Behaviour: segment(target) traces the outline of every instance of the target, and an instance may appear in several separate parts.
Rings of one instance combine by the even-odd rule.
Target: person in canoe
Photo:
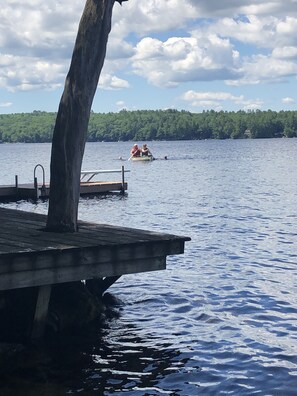
[[[137,144],[134,144],[130,152],[131,156],[130,158],[135,157],[140,157],[141,153],[141,151],[138,146]]]
[[[152,154],[147,146],[147,144],[143,144],[141,151],[141,156],[152,156]]]

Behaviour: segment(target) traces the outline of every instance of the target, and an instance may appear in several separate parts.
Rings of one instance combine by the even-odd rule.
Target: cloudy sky
[[[210,109],[231,111],[255,109],[295,110],[297,101],[296,83],[297,71],[297,0],[129,0],[121,5],[114,3],[113,25],[108,44],[108,52],[93,105],[93,112],[114,112],[125,108],[129,110],[146,109],[182,109],[197,112]],[[69,65],[79,22],[85,2],[84,0],[1,0],[0,17],[0,113],[30,112],[35,110],[57,111],[58,106]]]

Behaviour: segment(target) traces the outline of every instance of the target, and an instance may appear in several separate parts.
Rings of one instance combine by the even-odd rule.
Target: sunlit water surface
[[[271,139],[265,140],[171,142],[150,142],[149,147],[158,160],[151,163],[135,163],[118,159],[129,157],[130,143],[87,143],[83,169],[119,169],[123,164],[127,170],[128,192],[124,197],[117,194],[80,200],[79,219],[191,236],[192,241],[186,243],[185,254],[168,258],[166,271],[124,276],[108,291],[123,303],[113,309],[118,313],[106,319],[90,342],[85,345],[64,351],[59,364],[60,378],[44,384],[32,383],[15,390],[15,394],[23,395],[26,388],[30,389],[28,395],[60,395],[64,394],[103,395],[122,394],[134,396],[153,395],[297,395],[297,309],[296,305],[297,247],[296,218],[297,186],[297,139]],[[1,184],[13,184],[16,173],[20,182],[32,181],[34,165],[43,163],[49,180],[50,145],[28,144],[6,145],[0,146]],[[7,206],[42,213],[47,212],[47,202],[32,203],[20,202]]]

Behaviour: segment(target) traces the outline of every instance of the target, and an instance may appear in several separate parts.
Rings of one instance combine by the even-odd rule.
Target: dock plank
[[[44,185],[38,184],[38,188],[36,189],[33,183],[19,184],[17,188],[15,185],[4,185],[0,186],[0,200],[4,201],[7,200],[11,200],[13,201],[21,199],[35,199],[39,197],[45,199],[49,197],[50,189],[49,183],[45,183]],[[122,192],[127,190],[128,186],[127,182],[122,183],[118,181],[92,181],[90,182],[81,182],[80,187],[80,195],[93,195],[105,193],[116,192]]]
[[[187,237],[117,226],[79,221],[79,233],[61,233],[45,232],[46,215],[4,208],[0,208],[0,290],[5,290],[24,287],[37,286],[88,279],[118,276],[124,274],[160,270],[166,268],[166,255],[183,254],[185,242],[191,239]]]

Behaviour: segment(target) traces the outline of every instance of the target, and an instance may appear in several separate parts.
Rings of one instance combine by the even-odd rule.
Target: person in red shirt
[[[134,144],[130,152],[132,158],[133,157],[140,157],[141,151],[138,146],[137,144]]]

